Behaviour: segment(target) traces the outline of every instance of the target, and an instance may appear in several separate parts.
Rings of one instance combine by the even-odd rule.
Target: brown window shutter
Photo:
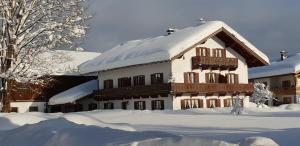
[[[200,56],[200,49],[202,48],[197,47],[196,50],[196,56]]]
[[[220,103],[220,99],[217,99],[216,102],[216,107],[221,107]]]
[[[151,84],[154,84],[155,82],[155,74],[151,74]]]
[[[199,83],[199,73],[194,73],[194,79],[195,83]]]
[[[225,75],[227,83],[229,83],[229,78],[228,74]]]
[[[216,78],[215,83],[219,83],[219,79],[220,75],[221,74],[215,73],[215,80]]]
[[[235,84],[239,84],[239,79],[238,74],[235,74],[234,76],[234,80]]]
[[[206,73],[205,75],[206,83],[210,83],[209,80],[209,73]]]
[[[206,104],[207,108],[210,108],[210,99],[206,99]]]
[[[213,57],[216,57],[216,51],[218,50],[214,49],[213,50]]]
[[[210,49],[209,48],[205,48],[206,50],[206,56],[210,56]]]
[[[154,110],[155,108],[155,101],[153,99],[151,102],[151,109]]]
[[[181,109],[185,109],[185,104],[184,100],[181,100]]]
[[[225,58],[226,58],[226,49],[222,49],[222,57]]]
[[[224,101],[224,107],[228,107],[227,104],[227,99],[222,100]]]
[[[185,72],[184,75],[184,83],[188,83],[188,73]]]
[[[203,99],[200,99],[198,100],[199,108],[203,108]]]

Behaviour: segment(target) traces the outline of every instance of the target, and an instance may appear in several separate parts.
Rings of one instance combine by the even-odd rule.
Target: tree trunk
[[[9,113],[11,109],[10,106],[10,100],[8,95],[7,97],[7,81],[6,79],[2,79],[2,91],[1,89],[2,102],[3,106],[1,112]]]

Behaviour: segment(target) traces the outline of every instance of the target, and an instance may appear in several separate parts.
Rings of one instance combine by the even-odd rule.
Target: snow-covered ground
[[[243,115],[236,116],[230,114],[230,108],[208,109],[197,109],[181,111],[142,111],[108,110],[62,114],[62,113],[51,114],[39,113],[27,113],[19,114],[15,113],[5,114],[0,114],[0,145],[11,146],[19,145],[26,146],[39,145],[43,146],[62,145],[66,146],[97,145],[147,145],[203,145],[207,146],[212,145],[275,145],[277,144],[287,146],[299,145],[300,125],[300,105],[284,105],[276,108],[257,108],[255,107],[244,109]]]

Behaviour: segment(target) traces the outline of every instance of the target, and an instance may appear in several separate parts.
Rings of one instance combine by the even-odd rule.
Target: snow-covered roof
[[[181,53],[193,45],[198,43],[203,40],[207,39],[207,37],[213,34],[221,29],[225,29],[249,48],[266,62],[269,63],[268,57],[249,42],[230,27],[221,21],[210,21],[201,25],[178,30],[170,35],[162,36],[140,40],[134,40],[117,46],[105,52],[100,56],[81,65],[80,64],[79,70],[82,74],[112,69],[134,65],[146,64],[149,63],[170,60],[177,55]]]
[[[249,69],[249,77],[250,79],[266,77],[273,76],[288,74],[293,73],[300,71],[300,53],[298,53],[282,61],[280,61],[272,62],[269,66],[265,66],[253,68]]]
[[[51,75],[79,75],[78,68],[79,65],[89,60],[93,59],[101,54],[102,53],[92,52],[80,51],[60,50],[54,50],[56,51],[46,52],[41,54],[38,56],[44,60],[44,62],[49,62],[45,68],[47,67],[47,70],[51,70],[49,71]]]
[[[93,91],[97,89],[98,85],[98,81],[96,80],[92,80],[85,83],[79,85],[67,90],[60,93],[50,98],[48,104],[51,105],[64,104],[69,103],[73,103],[77,100],[93,93]]]

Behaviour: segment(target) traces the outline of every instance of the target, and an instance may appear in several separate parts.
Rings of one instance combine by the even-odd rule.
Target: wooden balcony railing
[[[295,95],[296,93],[296,87],[283,87],[285,88],[282,87],[280,88],[271,88],[271,91],[276,95]]]
[[[234,70],[238,67],[238,59],[236,58],[231,58],[219,57],[201,56],[196,56],[192,57],[192,68],[195,69],[200,68],[205,69],[211,67],[209,68],[216,69],[220,69],[227,70],[225,69]]]
[[[205,83],[201,84],[180,83],[175,83],[173,84],[172,85],[172,92],[177,93],[234,93],[238,92],[243,93],[248,93],[253,91],[253,85],[251,84],[228,84],[224,83],[208,84]]]
[[[94,93],[95,97],[101,99],[119,99],[137,97],[148,97],[153,95],[153,96],[157,97],[157,95],[177,94],[190,93],[245,93],[251,93],[253,90],[253,85],[251,84],[228,84],[222,83],[210,84],[202,83],[198,84],[188,83],[169,83],[165,84],[150,85],[142,86],[137,86],[121,88],[115,88],[96,90]]]
[[[171,89],[171,85],[169,84],[156,84],[152,85],[140,86],[136,86],[117,88],[113,88],[97,90],[94,93],[95,96],[99,98],[115,98],[140,97],[146,96],[148,97],[154,95],[169,94]]]

